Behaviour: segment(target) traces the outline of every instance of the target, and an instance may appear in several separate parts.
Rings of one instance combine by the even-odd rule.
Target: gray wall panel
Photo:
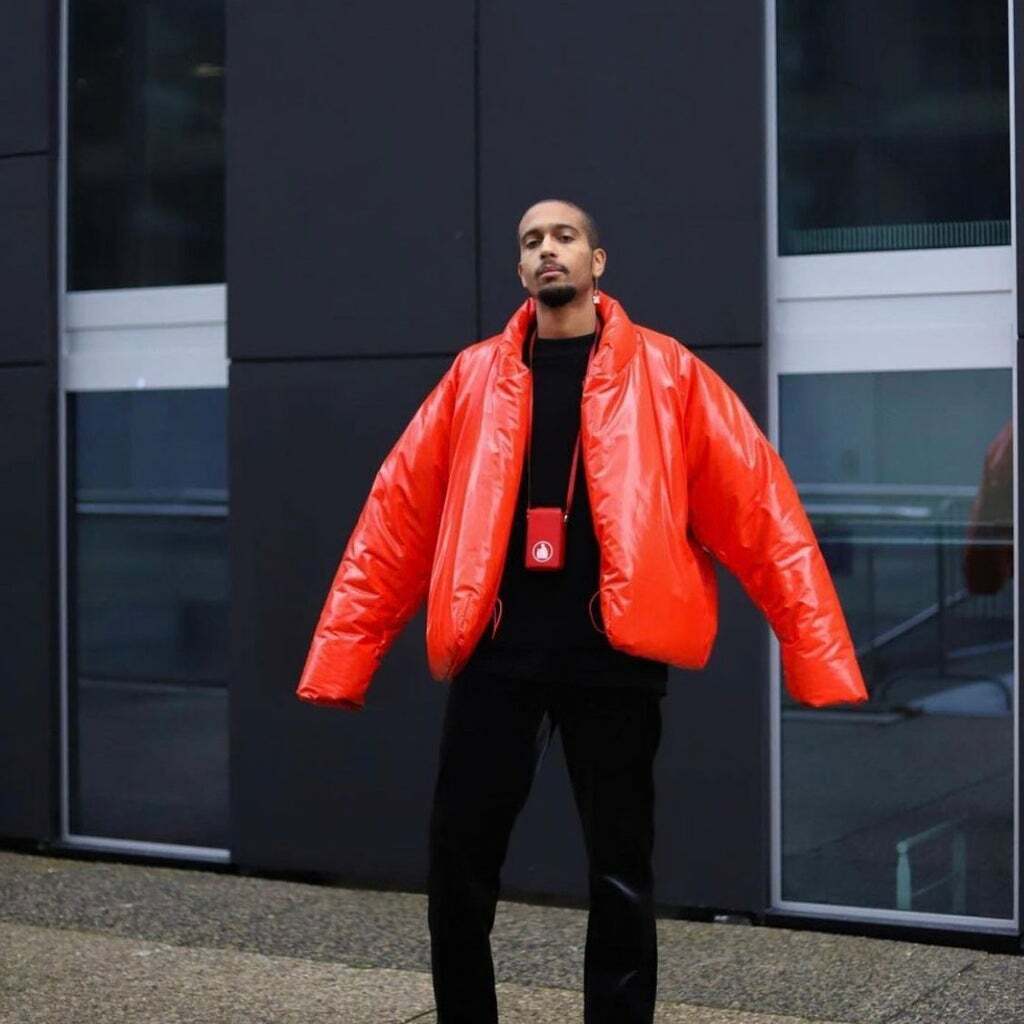
[[[227,9],[229,45],[226,138],[227,184],[227,265],[230,357],[243,358],[454,352],[472,340],[476,328],[474,190],[473,4],[468,0],[440,5],[377,4],[252,4],[229,0]]]
[[[0,156],[41,152],[50,149],[53,90],[56,81],[56,3],[51,0],[40,2],[0,4]]]
[[[0,408],[6,429],[0,435],[0,477],[4,482],[4,500],[0,508],[0,634],[5,638],[0,654],[0,837],[50,839],[57,834],[59,735],[57,708],[57,629],[55,384],[52,147],[56,132],[53,88],[57,80],[56,3],[0,4],[0,324]]]
[[[53,307],[50,162],[48,155],[0,159],[0,268],[0,358],[0,362],[41,362],[51,359],[53,348],[51,326]]]
[[[353,713],[301,703],[294,694],[316,621],[344,548],[380,464],[419,405],[452,361],[446,357],[260,364],[232,363],[230,380],[232,635],[231,731],[233,853],[237,862],[254,866],[322,871],[420,885],[425,855],[424,838],[445,690],[429,676],[426,665],[423,609],[407,625],[374,678],[363,713]]]
[[[523,291],[515,275],[515,227],[526,206],[540,198],[560,195],[588,206],[601,227],[609,258],[604,283],[635,319],[687,340],[692,346],[760,344],[764,339],[764,116],[763,4],[752,0],[726,5],[663,2],[634,5],[535,2],[481,5],[480,84],[481,279],[484,333],[498,328]]]
[[[52,429],[54,393],[52,375],[46,366],[0,367],[0,406],[3,422],[17,426],[3,432],[0,442],[0,477],[4,482],[4,499],[0,505],[0,631],[4,641],[0,647],[0,835],[11,837],[50,838],[54,833],[56,809],[57,722],[56,709],[56,616],[54,544],[54,489],[56,453]]]
[[[718,8],[647,4],[641,11],[581,5],[480,9],[480,279],[475,278],[472,5],[430,10],[438,22],[382,31],[394,12],[323,9],[314,20],[229,2],[228,241],[231,384],[233,652],[232,701],[233,853],[247,867],[328,871],[353,880],[425,885],[426,831],[445,690],[428,677],[420,609],[373,680],[366,711],[358,715],[302,705],[293,694],[320,606],[378,464],[450,358],[370,358],[376,355],[450,353],[499,329],[523,297],[515,273],[514,227],[526,204],[549,193],[565,193],[594,208],[610,253],[607,286],[637,321],[677,336],[722,373],[764,423],[763,65],[760,5]],[[701,673],[672,671],[658,764],[657,897],[662,904],[761,910],[767,887],[767,626],[734,578],[721,569],[720,632],[710,665]],[[503,881],[509,891],[583,897],[586,887],[585,857],[557,738],[513,836]],[[336,38],[347,35],[361,42],[339,63]],[[377,81],[384,52],[390,74]]]

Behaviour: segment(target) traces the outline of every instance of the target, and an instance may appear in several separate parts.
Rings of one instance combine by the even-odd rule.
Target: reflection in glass
[[[224,0],[70,0],[68,147],[68,289],[77,290],[220,283],[224,281]]]
[[[88,392],[69,395],[74,457],[69,557],[71,642],[70,693],[71,830],[74,834],[214,847],[227,847],[227,563],[226,412],[224,389],[192,389],[180,391]]]
[[[796,705],[783,691],[781,712],[782,896],[784,900],[1010,919],[1013,911],[1014,653],[1012,384],[1010,369],[783,375],[780,379],[780,450],[801,493],[837,587],[871,694],[870,703],[845,709],[811,709]]]
[[[1010,244],[1010,177],[1008,63],[1008,9],[1005,0],[836,0],[777,0],[779,255],[790,255]]]

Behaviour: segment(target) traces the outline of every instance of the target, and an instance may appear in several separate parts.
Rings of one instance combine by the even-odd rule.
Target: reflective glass
[[[81,290],[219,283],[224,281],[224,0],[70,0],[68,146],[68,289]]]
[[[227,847],[227,698],[228,620],[226,413],[224,389],[192,389],[179,391],[87,392],[69,395],[73,461],[69,556],[71,755],[72,777],[71,830],[75,834],[220,847]]]
[[[778,0],[777,19],[778,253],[792,255],[1010,244],[1010,182],[1007,2],[994,0]]]
[[[799,489],[839,593],[872,699],[865,705],[816,709],[799,706],[783,693],[781,715],[782,897],[787,900],[1010,919],[1013,911],[1014,655],[1012,373],[1010,369],[783,375],[780,379],[780,451]]]

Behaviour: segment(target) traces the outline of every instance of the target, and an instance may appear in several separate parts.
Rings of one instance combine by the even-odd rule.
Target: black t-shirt
[[[502,605],[496,636],[492,637],[493,617],[467,664],[503,676],[565,681],[573,685],[627,685],[666,694],[667,663],[628,654],[611,647],[603,631],[599,597],[593,597],[599,586],[600,553],[593,525],[581,443],[573,500],[566,529],[565,565],[560,571],[527,570],[524,565],[525,523],[528,474],[524,467],[499,595]],[[533,355],[533,420],[530,457],[531,505],[564,507],[575,441],[580,427],[582,388],[594,332],[577,338],[536,339]],[[523,360],[529,364],[529,342],[524,343]]]

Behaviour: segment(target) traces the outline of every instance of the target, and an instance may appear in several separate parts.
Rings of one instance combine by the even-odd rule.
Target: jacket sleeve
[[[689,526],[697,540],[738,578],[745,590],[765,616],[780,641],[785,686],[793,699],[809,706],[863,702],[869,697],[834,585],[810,523],[784,463],[734,391],[706,364],[687,349],[684,354],[688,383],[684,416],[688,485]]]
[[[366,692],[376,670],[398,634],[419,607],[427,591],[447,484],[449,442],[456,390],[459,357],[424,400],[381,465],[343,553],[318,620],[297,688],[299,700],[356,711],[363,710]]]

